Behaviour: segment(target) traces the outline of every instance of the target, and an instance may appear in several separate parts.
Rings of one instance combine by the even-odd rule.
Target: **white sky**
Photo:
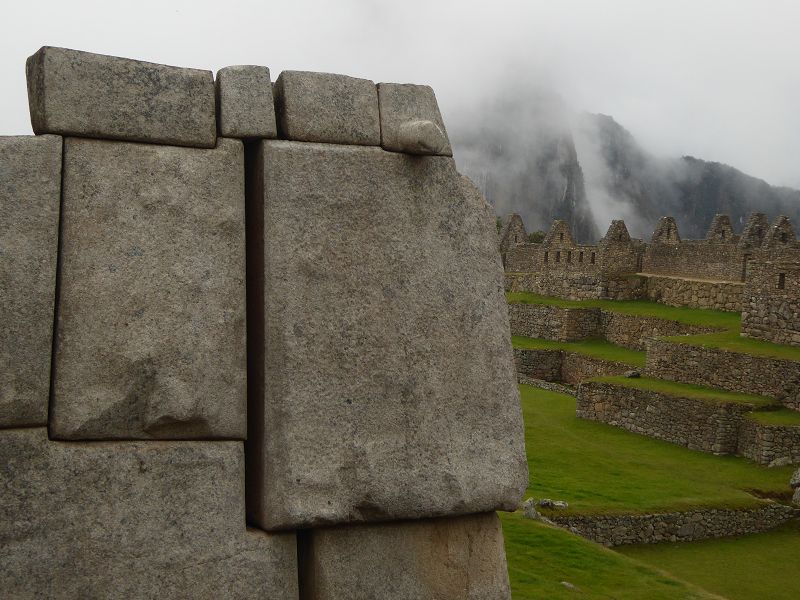
[[[2,28],[0,39],[0,134],[30,134],[24,75],[24,59],[43,45],[55,45],[182,66],[213,69],[232,64],[262,64],[270,67],[275,78],[282,69],[322,70],[366,77],[378,81],[429,83],[435,88],[445,117],[459,106],[514,89],[516,83],[544,82],[556,88],[575,109],[610,114],[653,152],[665,155],[692,155],[729,164],[773,183],[800,187],[800,0],[608,0],[486,1],[460,0],[219,1],[1,0]]]

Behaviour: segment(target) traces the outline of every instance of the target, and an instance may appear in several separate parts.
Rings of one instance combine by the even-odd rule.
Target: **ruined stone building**
[[[457,173],[434,94],[426,85],[384,84],[340,75],[284,71],[273,85],[266,66],[233,66],[211,73],[45,46],[28,60],[27,73],[33,136],[0,138],[0,596],[5,598],[502,599],[510,595],[498,510],[515,510],[529,481],[494,216],[472,184]]]
[[[741,233],[735,233],[727,215],[716,215],[703,240],[682,240],[674,219],[666,216],[661,219],[648,243],[630,237],[623,221],[613,221],[608,231],[597,245],[579,245],[574,242],[567,223],[556,220],[542,243],[528,243],[524,225],[519,217],[507,219],[500,233],[500,249],[506,273],[506,289],[573,299],[609,298],[618,300],[648,299],[674,305],[742,312],[742,335],[779,343],[800,345],[800,243],[788,218],[780,215],[771,226],[762,213],[752,213]],[[524,239],[524,242],[512,243],[510,239]]]

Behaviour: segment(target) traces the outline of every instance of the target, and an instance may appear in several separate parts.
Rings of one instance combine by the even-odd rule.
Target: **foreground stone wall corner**
[[[312,530],[304,533],[300,540],[301,600],[371,600],[375,598],[390,598],[394,600],[413,600],[433,598],[440,600],[511,600],[501,524],[496,514],[490,513],[469,516]]]
[[[61,176],[62,140],[58,135],[0,137],[0,428],[47,425],[54,303],[55,298]]]
[[[64,135],[212,148],[216,141],[216,124],[213,74],[209,71],[175,67],[55,47],[43,47],[29,58],[26,67],[32,128],[36,134],[52,133]]]
[[[527,483],[524,437],[495,232],[480,196],[466,188],[450,157],[409,157],[368,147],[263,141],[264,294],[264,394],[263,439],[247,441],[263,455],[258,506],[265,507],[255,521],[268,530],[367,521],[419,518],[516,508]]]

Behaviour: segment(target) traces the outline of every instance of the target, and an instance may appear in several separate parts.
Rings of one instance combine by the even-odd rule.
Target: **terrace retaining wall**
[[[518,378],[522,376],[543,381],[576,385],[587,379],[600,376],[620,375],[632,369],[630,365],[600,359],[576,353],[559,350],[531,349],[514,348],[514,355]]]
[[[800,427],[764,424],[750,419],[744,419],[740,428],[739,443],[737,453],[758,463],[771,466],[780,466],[792,464],[800,464]]]
[[[536,338],[558,341],[577,341],[601,335],[601,319],[600,310],[595,308],[569,308],[546,305],[518,303],[509,303],[509,317],[512,334]]]
[[[683,512],[660,513],[637,515],[549,516],[555,524],[596,542],[609,546],[633,544],[649,544],[667,542],[686,542],[759,533],[772,529],[800,515],[800,511],[774,502],[754,509],[700,509]]]

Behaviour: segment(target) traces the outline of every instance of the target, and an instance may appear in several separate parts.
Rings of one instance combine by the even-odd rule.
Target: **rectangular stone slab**
[[[460,514],[516,508],[527,483],[523,430],[494,219],[476,188],[457,173],[452,158],[412,157],[375,148],[263,141],[255,178],[264,188],[249,198],[251,215],[263,214],[263,301],[251,296],[252,306],[263,305],[264,324],[252,322],[251,335],[258,340],[263,326],[263,360],[253,359],[265,374],[251,373],[248,449],[249,509],[252,519],[268,530],[341,523]]]
[[[501,524],[495,513],[459,517],[332,528],[307,531],[300,539],[300,570],[303,588],[309,597],[318,600],[371,600],[377,598],[400,600],[434,599],[439,600],[499,600],[511,598]]]
[[[276,112],[279,130],[283,138],[298,141],[380,146],[380,120],[377,91],[373,81],[336,74],[301,71],[284,71],[278,77],[275,87]]]
[[[251,138],[277,138],[277,130],[270,73],[269,68],[252,65],[237,65],[224,68],[218,71],[215,83],[217,99],[218,129],[220,136],[246,139]]]
[[[0,137],[0,428],[42,425],[47,424],[52,346],[53,310],[55,298],[61,171],[62,140],[59,136]]]
[[[215,101],[213,76],[210,71],[182,68],[55,47],[43,47],[28,59],[26,66],[29,104],[34,133],[56,133],[64,135],[202,147],[214,147],[216,138]]]
[[[65,139],[60,288],[50,432],[58,439],[161,438],[244,438],[246,433],[245,263],[243,144],[239,141],[220,138],[217,148],[210,150],[70,138]]]
[[[295,534],[270,534],[245,528],[243,447],[241,442],[165,442],[69,443],[48,441],[45,427],[0,431],[0,454],[4,462],[0,474],[0,589],[3,597],[17,600],[94,598],[115,599],[189,598],[214,600],[227,599],[298,598]]]
[[[378,90],[381,125],[381,144],[384,149],[400,152],[406,151],[400,142],[399,135],[400,126],[406,122],[416,120],[428,120],[435,124],[444,135],[445,144],[436,154],[447,156],[452,156],[452,150],[434,92],[430,86],[410,84],[378,83]]]

